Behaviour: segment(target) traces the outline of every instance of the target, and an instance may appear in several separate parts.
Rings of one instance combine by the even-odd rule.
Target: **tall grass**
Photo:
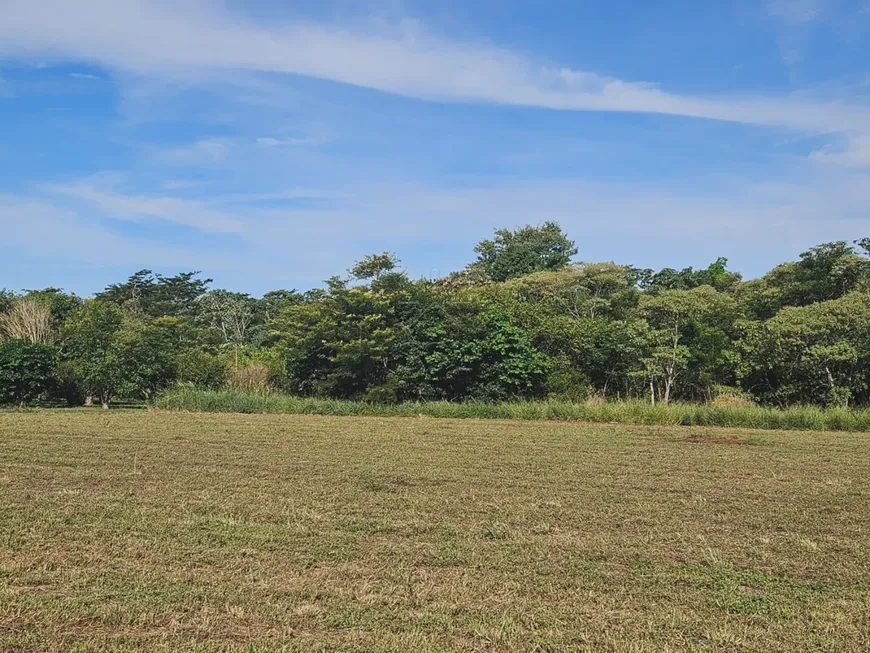
[[[156,407],[167,410],[207,412],[305,414],[348,416],[426,416],[430,417],[576,421],[648,425],[684,425],[768,429],[856,431],[870,431],[870,409],[823,409],[816,407],[795,407],[783,410],[747,405],[730,405],[723,406],[692,404],[651,405],[634,401],[603,403],[575,403],[560,401],[530,401],[497,403],[467,402],[461,403],[439,402],[406,403],[391,405],[351,401],[304,398],[284,395],[255,393],[237,390],[212,391],[178,388],[166,392],[157,398]]]

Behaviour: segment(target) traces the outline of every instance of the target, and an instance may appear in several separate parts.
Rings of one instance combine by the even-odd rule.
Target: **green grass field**
[[[709,428],[595,426],[553,422],[403,418],[205,414],[100,410],[0,413],[0,649],[15,651],[124,650],[219,651],[870,651],[870,434],[746,431]]]

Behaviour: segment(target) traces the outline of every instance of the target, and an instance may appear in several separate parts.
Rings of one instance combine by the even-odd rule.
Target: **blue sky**
[[[496,229],[556,219],[578,243],[580,260],[612,260],[648,267],[703,265],[727,255],[733,267],[752,277],[820,242],[870,235],[870,0],[746,0],[631,2],[547,0],[327,0],[296,2],[271,0],[0,0],[0,286],[16,289],[56,285],[87,295],[144,267],[167,273],[198,268],[222,287],[259,294],[270,289],[313,287],[370,251],[395,250],[412,276],[442,275],[473,260],[473,245]]]

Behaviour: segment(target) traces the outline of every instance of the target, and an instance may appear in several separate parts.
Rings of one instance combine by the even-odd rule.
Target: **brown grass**
[[[693,446],[685,438],[724,438],[722,430],[495,421],[82,411],[0,414],[0,649],[28,651],[797,651],[867,651],[870,647],[870,440],[863,434],[732,432],[749,446]]]
[[[734,444],[738,445],[743,444],[748,444],[748,439],[732,435],[714,435],[701,433],[703,434],[694,434],[687,436],[682,439],[683,442],[696,443],[719,444]]]

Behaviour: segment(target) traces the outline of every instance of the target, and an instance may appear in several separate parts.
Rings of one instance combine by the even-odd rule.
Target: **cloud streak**
[[[218,233],[238,233],[244,231],[246,224],[240,219],[220,210],[213,209],[207,202],[166,196],[127,194],[114,189],[99,186],[85,180],[78,183],[45,185],[44,191],[78,201],[95,208],[112,219],[124,221],[157,220],[195,228],[203,232]]]
[[[200,253],[169,243],[150,243],[124,236],[107,227],[86,210],[76,210],[49,200],[11,195],[0,195],[0,221],[4,226],[4,236],[0,251],[27,256],[39,261],[66,262],[96,267],[115,266],[123,267],[196,265],[209,262]],[[14,268],[5,275],[15,284]],[[17,287],[23,287],[27,283],[23,277]]]

